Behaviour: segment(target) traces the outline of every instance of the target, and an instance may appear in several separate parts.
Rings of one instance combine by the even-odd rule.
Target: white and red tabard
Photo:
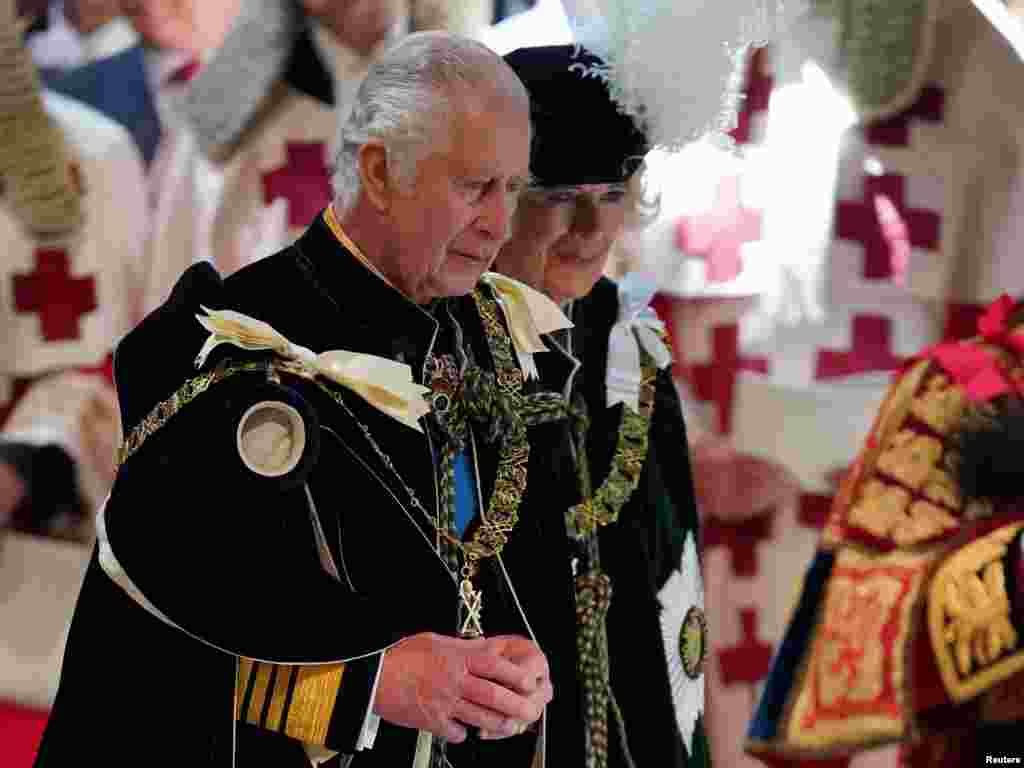
[[[333,77],[335,107],[289,86],[270,114],[250,131],[225,167],[222,192],[213,222],[212,247],[214,262],[222,273],[228,273],[280,250],[295,240],[333,198],[330,170],[336,158],[340,120],[350,106],[353,95],[372,58],[364,58],[342,46],[328,33],[318,26],[315,39],[321,59]]]
[[[896,113],[868,124],[859,120],[828,71],[835,31],[824,22],[805,30],[818,48],[795,42],[756,54],[751,65],[750,92],[735,138],[749,147],[745,162],[724,161],[702,204],[664,218],[647,233],[648,257],[664,281],[658,310],[669,319],[679,367],[709,424],[732,437],[738,449],[782,461],[801,481],[804,492],[795,506],[741,523],[704,521],[705,573],[713,656],[707,670],[709,737],[716,765],[734,768],[761,764],[742,753],[745,729],[814,550],[832,498],[831,474],[854,460],[892,374],[909,355],[940,339],[973,335],[979,313],[1001,293],[1024,297],[1024,267],[1017,242],[1023,220],[1021,158],[1024,147],[1024,100],[1016,86],[1024,64],[996,27],[967,0],[937,5],[935,25],[927,30],[935,47],[912,100]],[[853,757],[854,767],[895,765],[897,751],[890,748]]]
[[[0,441],[57,442],[75,460],[79,489],[93,512],[108,492],[114,469],[113,455],[120,437],[116,400],[110,376],[110,355],[115,344],[140,316],[143,297],[141,282],[148,216],[142,163],[133,139],[123,128],[85,105],[48,92],[44,97],[48,113],[62,130],[84,191],[84,227],[71,237],[42,242],[30,238],[0,198],[0,241],[3,245],[3,272],[0,281],[0,322],[5,330],[0,341]],[[5,628],[0,646],[0,700],[46,709],[55,693],[66,628],[89,556],[89,547],[9,532],[0,559],[1,623]]]

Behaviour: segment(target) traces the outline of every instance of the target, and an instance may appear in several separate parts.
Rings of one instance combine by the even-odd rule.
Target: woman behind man
[[[600,76],[602,61],[583,50],[568,45],[518,49],[505,57],[529,90],[535,135],[531,164],[534,185],[519,204],[512,235],[498,256],[495,269],[541,290],[565,307],[575,327],[551,339],[583,363],[565,393],[573,415],[572,438],[580,503],[565,512],[576,555],[579,675],[585,709],[589,766],[706,766],[707,750],[701,722],[706,644],[702,585],[697,549],[698,521],[680,404],[668,369],[669,353],[644,313],[652,291],[634,274],[618,285],[602,277],[612,245],[638,207],[647,139],[628,117],[619,112]],[[546,379],[544,360],[537,360],[542,380]]]

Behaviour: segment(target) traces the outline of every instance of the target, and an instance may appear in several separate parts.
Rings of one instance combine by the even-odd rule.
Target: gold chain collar
[[[641,383],[639,412],[635,413],[624,405],[615,450],[608,475],[596,491],[589,493],[591,482],[585,446],[585,435],[588,425],[584,403],[577,416],[578,444],[577,469],[581,494],[584,498],[582,502],[569,508],[566,514],[570,532],[575,538],[584,539],[594,534],[601,527],[616,522],[623,507],[636,490],[649,449],[649,430],[654,411],[657,368],[649,354],[641,349]]]

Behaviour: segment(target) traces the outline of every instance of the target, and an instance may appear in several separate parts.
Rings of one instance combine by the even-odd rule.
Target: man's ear
[[[395,191],[392,183],[386,148],[381,143],[369,142],[360,147],[358,155],[358,162],[361,184],[369,202],[376,209],[381,212],[389,210]]]

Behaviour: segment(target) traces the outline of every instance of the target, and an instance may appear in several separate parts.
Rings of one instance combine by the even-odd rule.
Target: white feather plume
[[[807,5],[809,0],[596,0],[601,9],[577,10],[571,21],[578,42],[607,62],[608,68],[588,74],[607,80],[611,94],[622,111],[632,116],[647,135],[651,145],[674,151],[705,136],[726,147],[733,145],[727,133],[735,127],[742,97],[745,55],[749,47],[765,45],[779,39]]]

